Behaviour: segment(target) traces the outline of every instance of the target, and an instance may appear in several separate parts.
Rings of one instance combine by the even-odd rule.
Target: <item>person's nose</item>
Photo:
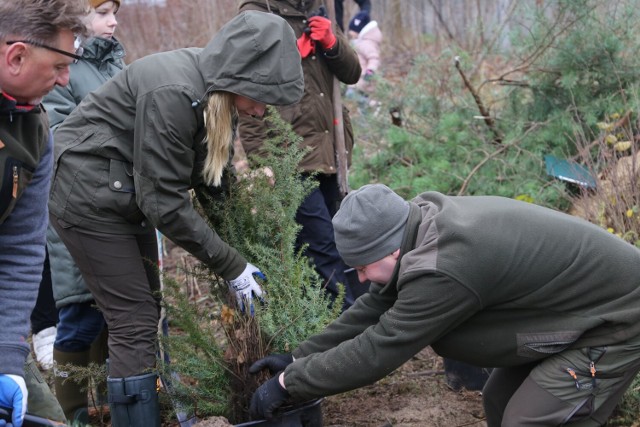
[[[264,115],[266,107],[264,104],[259,104],[255,106],[253,110],[253,116],[261,117]]]
[[[56,78],[55,84],[63,87],[68,85],[70,76],[70,69],[67,65],[64,69],[59,72]]]
[[[362,283],[366,282],[367,278],[365,273],[361,271],[357,271],[358,279],[361,283]]]
[[[109,27],[113,27],[115,28],[118,24],[117,18],[116,18],[115,14],[111,14],[110,18],[109,23],[108,22]]]

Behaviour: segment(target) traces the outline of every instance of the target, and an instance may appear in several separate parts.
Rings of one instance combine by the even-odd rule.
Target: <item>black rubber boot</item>
[[[108,395],[112,427],[137,427],[141,426],[156,427],[160,427],[160,410],[158,396],[158,378],[157,373],[150,373],[141,375],[123,378],[107,378]]]

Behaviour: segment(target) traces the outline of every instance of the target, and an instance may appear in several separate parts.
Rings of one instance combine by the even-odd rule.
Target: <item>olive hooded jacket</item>
[[[280,17],[260,12],[245,12],[230,20],[204,48],[187,48],[147,56],[132,63],[123,71],[86,97],[55,132],[54,175],[49,205],[51,213],[64,226],[75,226],[111,234],[135,234],[156,228],[170,239],[187,250],[227,280],[238,277],[247,262],[211,229],[192,205],[189,190],[204,183],[202,173],[206,154],[203,110],[207,93],[225,90],[266,104],[283,105],[294,103],[301,99],[304,82],[293,29]]]
[[[293,353],[297,360],[285,369],[285,386],[294,398],[306,399],[338,393],[372,383],[387,375],[425,347],[431,345],[438,354],[478,366],[491,367],[510,367],[536,362],[571,348],[612,345],[640,335],[640,250],[597,226],[575,217],[538,206],[505,198],[488,196],[450,197],[434,192],[426,192],[412,200],[396,269],[388,284],[376,284],[324,331],[302,343]]]

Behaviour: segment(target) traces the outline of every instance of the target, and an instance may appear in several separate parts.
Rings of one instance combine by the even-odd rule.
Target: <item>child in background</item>
[[[53,291],[56,307],[59,311],[59,321],[53,346],[54,374],[54,386],[58,400],[69,422],[85,424],[89,422],[88,413],[87,380],[76,381],[71,378],[69,373],[60,367],[65,365],[86,366],[90,363],[104,364],[107,357],[106,323],[70,254],[53,228],[49,226],[47,235]],[[91,9],[86,21],[91,37],[83,43],[82,59],[70,66],[70,80],[68,86],[55,88],[43,101],[48,114],[51,128],[55,130],[72,112],[88,93],[96,89],[123,69],[125,65],[123,59],[125,52],[120,43],[113,37],[117,26],[116,14],[120,6],[120,0],[89,0]]]
[[[376,21],[370,19],[369,13],[365,11],[361,11],[352,18],[349,23],[348,32],[358,56],[362,70],[361,76],[355,87],[357,94],[361,96],[370,106],[374,106],[378,103],[370,98],[375,89],[373,82],[373,77],[377,73],[380,63],[380,47],[382,40],[382,34]]]

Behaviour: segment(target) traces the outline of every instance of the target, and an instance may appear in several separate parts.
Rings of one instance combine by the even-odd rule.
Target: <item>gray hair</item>
[[[0,41],[5,42],[9,36],[21,39],[26,39],[46,44],[56,40],[61,30],[69,30],[78,35],[82,36],[86,35],[86,28],[82,20],[90,10],[87,0],[0,0]]]

